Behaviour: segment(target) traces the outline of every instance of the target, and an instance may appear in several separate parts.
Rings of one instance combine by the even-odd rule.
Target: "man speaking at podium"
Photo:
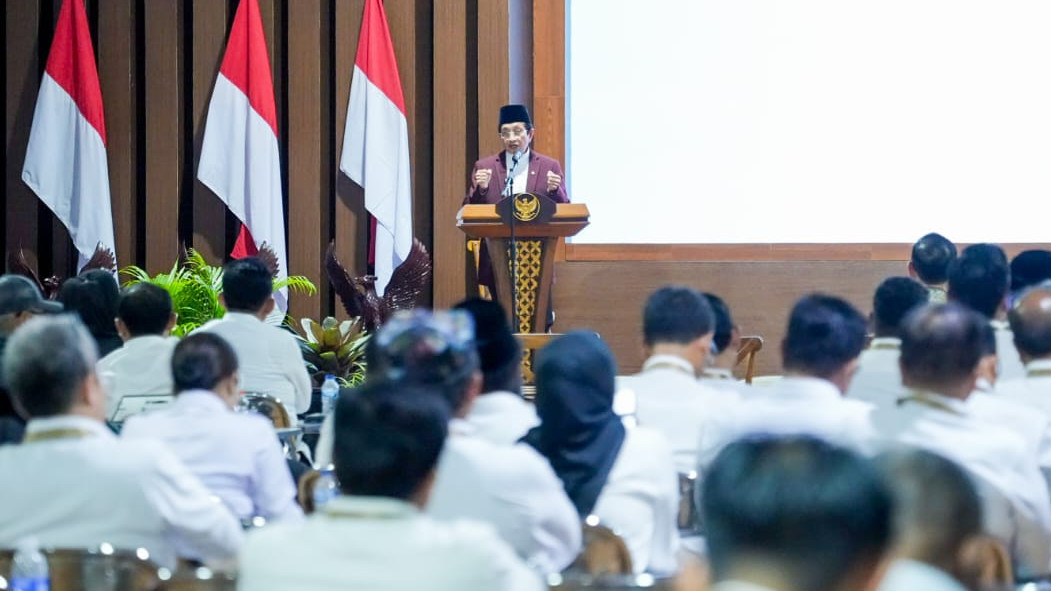
[[[537,153],[529,148],[534,132],[527,108],[523,105],[512,104],[501,107],[499,119],[499,133],[505,149],[500,153],[480,159],[475,163],[471,177],[471,187],[462,204],[498,203],[503,196],[527,192],[545,196],[559,203],[569,202],[565,187],[562,169],[557,160]],[[512,181],[509,188],[507,180],[510,175]]]
[[[498,131],[505,149],[499,153],[480,159],[475,163],[471,176],[471,186],[462,204],[495,204],[506,196],[526,192],[548,197],[557,203],[569,203],[562,170],[558,161],[553,158],[539,154],[529,148],[535,132],[528,111],[524,105],[512,104],[500,107]],[[488,288],[490,293],[495,295],[495,285],[489,256],[483,240],[478,269],[478,283]]]

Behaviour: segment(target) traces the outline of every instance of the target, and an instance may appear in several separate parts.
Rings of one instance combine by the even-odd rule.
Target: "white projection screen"
[[[589,205],[593,223],[573,241],[583,243],[910,243],[928,231],[939,231],[956,242],[1051,243],[1051,1],[1036,0],[567,0],[567,179],[572,199]]]

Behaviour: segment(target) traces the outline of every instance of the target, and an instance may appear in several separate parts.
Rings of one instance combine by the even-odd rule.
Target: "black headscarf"
[[[614,464],[625,436],[624,425],[612,409],[616,368],[614,357],[605,343],[594,332],[574,331],[554,340],[540,351],[534,368],[536,380],[536,407],[541,424],[530,431],[523,439],[548,459],[582,518],[590,514]]]

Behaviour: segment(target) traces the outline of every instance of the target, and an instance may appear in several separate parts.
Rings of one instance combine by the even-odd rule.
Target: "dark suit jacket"
[[[462,204],[469,204],[496,203],[501,200],[501,195],[507,176],[507,168],[504,150],[497,154],[480,159],[475,164],[470,177],[472,183]],[[568,203],[569,199],[566,192],[564,175],[560,165],[557,160],[530,150],[529,163],[529,173],[526,192],[547,196],[558,203]],[[492,169],[492,175],[488,188],[484,191],[475,186],[473,181],[475,173],[481,169]],[[563,177],[561,184],[555,191],[549,193],[546,189],[548,172],[553,172]],[[520,161],[519,167],[523,166]]]

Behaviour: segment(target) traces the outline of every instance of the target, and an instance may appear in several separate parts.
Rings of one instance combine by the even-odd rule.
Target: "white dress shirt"
[[[892,562],[879,585],[876,591],[967,591],[967,588],[947,573],[928,564],[908,559],[899,559]]]
[[[846,393],[847,398],[866,402],[880,408],[896,404],[896,401],[907,393],[907,389],[903,386],[899,365],[901,339],[892,337],[875,337],[867,349],[863,351],[859,357],[858,369],[852,378]]]
[[[285,330],[266,324],[253,315],[239,312],[228,312],[223,318],[210,321],[197,330],[219,335],[228,341],[237,354],[242,389],[249,392],[263,392],[274,396],[280,400],[289,412],[290,420],[295,424],[297,414],[306,412],[311,403],[311,381],[295,338]]]
[[[998,380],[995,389],[995,394],[1015,401],[1030,407],[1041,410],[1045,416],[1051,417],[1051,359],[1039,359],[1028,362],[1025,367],[1025,375],[1019,378]]]
[[[121,441],[101,422],[83,417],[66,415],[30,420],[26,430],[27,441],[18,445],[0,446],[0,470],[5,484],[0,507],[0,546],[9,548],[25,537],[34,536],[42,546],[84,548],[96,548],[105,541],[120,549],[147,548],[151,559],[163,566],[174,567],[176,547],[188,550],[189,557],[220,561],[234,556],[243,538],[240,523],[200,482],[166,447],[154,441]]]
[[[1033,452],[1019,435],[998,425],[994,421],[978,417],[967,402],[926,392],[911,392],[899,406],[878,409],[872,416],[878,449],[904,445],[925,449],[951,459],[969,472],[974,478],[982,496],[986,530],[1004,542],[1021,573],[1030,575],[1047,572],[1051,566],[1051,500]]]
[[[998,320],[990,321],[995,333],[999,369],[998,374],[999,380],[1006,380],[1020,378],[1025,376],[1025,369],[1013,340],[1013,334],[1007,322]]]
[[[744,381],[736,378],[730,369],[715,367],[709,367],[704,369],[698,379],[704,386],[727,393],[731,395],[747,395],[750,391],[752,386]]]
[[[517,194],[527,191],[528,186],[530,150],[526,149],[521,155],[517,165],[514,169],[514,176],[512,182],[512,194]],[[505,165],[508,172],[512,172],[513,162],[513,153],[505,152]],[[542,179],[544,188],[546,188],[546,179]],[[504,190],[504,187],[499,187],[500,192]]]
[[[988,421],[1016,434],[1024,441],[1027,451],[1035,457],[1046,482],[1051,490],[1051,418],[1040,412],[1035,412],[1026,405],[988,391],[976,390],[967,400],[967,405],[979,420]]]
[[[206,390],[192,390],[179,393],[172,404],[166,408],[130,418],[121,430],[121,437],[131,439],[155,439],[163,442],[210,491],[217,496],[241,519],[259,516],[272,520],[303,517],[295,499],[297,492],[277,437],[270,421],[257,413],[236,413],[214,393]]]
[[[568,566],[579,553],[582,535],[580,518],[547,460],[527,444],[497,444],[476,435],[468,423],[455,418],[449,425],[449,435],[439,461],[436,480],[427,506],[427,514],[439,520],[471,519],[486,522],[525,560],[539,572],[557,572]]]
[[[516,393],[504,391],[496,391],[479,395],[475,399],[465,420],[472,430],[473,435],[493,443],[507,445],[516,443],[531,429],[540,423],[534,405]]]
[[[241,553],[238,588],[247,591],[285,591],[293,589],[320,591],[368,590],[373,591],[539,591],[544,588],[538,576],[527,568],[489,527],[479,523],[434,521],[406,502],[388,498],[344,496],[334,499],[304,521],[296,523],[280,523],[251,532]]]
[[[618,388],[629,389],[635,393],[635,414],[639,425],[660,433],[670,444],[676,470],[681,473],[688,473],[696,469],[698,444],[702,430],[728,408],[730,394],[711,388],[698,380],[690,363],[681,357],[670,355],[655,355],[646,360],[639,374],[618,379]]]
[[[129,395],[141,395],[174,394],[171,369],[171,356],[180,339],[155,335],[147,335],[133,338],[125,342],[123,347],[115,350],[97,362],[97,371],[107,387],[107,417],[111,417],[123,397]]]
[[[658,576],[671,575],[678,571],[677,553],[679,548],[677,521],[679,506],[678,480],[670,447],[667,441],[660,433],[642,426],[627,428],[622,446],[592,511],[604,525],[615,531],[625,542],[631,555],[634,573],[650,572]]]

